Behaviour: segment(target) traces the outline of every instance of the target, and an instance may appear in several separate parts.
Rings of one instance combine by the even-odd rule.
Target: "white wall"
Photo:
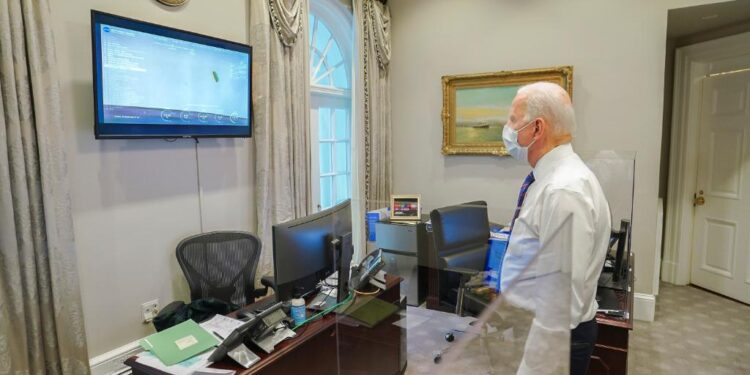
[[[141,303],[158,297],[163,306],[171,301],[189,299],[188,289],[175,258],[175,247],[180,239],[200,231],[194,141],[181,139],[171,143],[160,140],[94,140],[90,32],[90,9],[95,9],[244,43],[248,42],[248,4],[246,0],[222,0],[220,6],[216,0],[193,0],[178,9],[164,7],[151,0],[52,0],[51,7],[59,70],[73,204],[74,223],[89,351],[91,357],[128,343],[152,332],[152,327],[141,323]],[[242,139],[207,140],[199,144],[201,178],[204,194],[204,227],[206,231],[222,229],[254,230],[254,170],[252,140]]]
[[[656,233],[655,229],[661,138],[667,8],[695,5],[715,1],[681,0],[658,1],[646,0],[611,1],[589,0],[566,1],[548,0],[391,0],[392,24],[392,57],[391,64],[394,155],[394,193],[421,193],[427,208],[479,199],[488,200],[492,220],[505,223],[512,215],[521,181],[530,170],[508,158],[476,156],[443,156],[440,151],[442,140],[441,110],[442,106],[441,76],[447,75],[570,65],[574,66],[573,101],[580,126],[573,146],[579,150],[592,151],[610,149],[636,152],[635,197],[633,224],[633,249],[636,254],[636,291],[651,294]]]

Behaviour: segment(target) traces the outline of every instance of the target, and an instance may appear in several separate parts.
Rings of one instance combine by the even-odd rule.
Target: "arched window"
[[[310,0],[309,31],[310,62],[311,112],[312,177],[311,188],[313,195],[313,205],[319,209],[325,209],[351,197],[351,134],[352,102],[351,98],[352,78],[352,11],[339,0]]]

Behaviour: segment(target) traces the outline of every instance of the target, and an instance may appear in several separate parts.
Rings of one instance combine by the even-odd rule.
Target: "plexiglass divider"
[[[439,207],[425,203],[417,220],[408,220],[383,216],[363,227],[352,229],[366,232],[368,257],[352,270],[350,284],[352,291],[335,310],[338,369],[340,374],[409,374],[446,373],[485,374],[544,373],[567,374],[570,345],[570,246],[572,218],[563,218],[560,225],[552,230],[548,241],[532,254],[506,254],[507,232],[501,232],[502,225],[490,225],[487,215],[488,208],[484,202],[457,203],[452,206]],[[368,207],[389,207],[389,201]],[[399,210],[411,211],[408,201]],[[384,280],[381,274],[378,270],[387,272]]]
[[[585,151],[578,154],[596,176],[608,201],[611,216],[612,238],[615,239],[620,232],[622,237],[618,241],[622,241],[622,245],[618,243],[614,243],[608,252],[604,269],[599,281],[599,285],[610,290],[626,291],[628,287],[628,281],[631,276],[629,266],[631,262],[632,248],[631,250],[634,200],[635,152],[612,150],[602,150],[593,152]],[[599,302],[600,308],[618,310],[618,306],[608,298],[604,298]],[[625,320],[630,319],[626,312]]]

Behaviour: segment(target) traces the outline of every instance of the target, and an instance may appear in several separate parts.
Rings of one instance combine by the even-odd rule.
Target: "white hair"
[[[555,135],[574,134],[576,127],[575,113],[569,95],[562,87],[557,84],[548,82],[537,82],[520,87],[517,94],[525,96],[526,112],[525,110],[524,123],[539,117],[544,118],[550,125]]]

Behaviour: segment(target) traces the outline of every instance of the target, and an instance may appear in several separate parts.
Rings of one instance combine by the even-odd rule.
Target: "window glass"
[[[342,67],[339,67],[334,71],[333,76],[333,85],[337,87],[344,88],[349,88],[346,74],[346,70]]]
[[[348,189],[349,189],[349,174],[343,174],[341,175],[337,175],[334,177],[336,186],[335,191],[336,189],[336,203],[339,203],[349,198],[350,196]]]
[[[332,197],[332,189],[333,191],[332,182],[332,177],[328,176],[326,177],[321,177],[321,186],[320,191],[321,195],[320,200],[320,204],[323,208],[327,208],[333,206]]]
[[[326,140],[331,139],[332,135],[331,134],[331,112],[330,108],[324,107],[319,107],[318,110],[318,116],[319,138],[322,140]]]
[[[319,209],[325,209],[351,197],[351,114],[351,86],[350,82],[351,70],[351,32],[340,25],[351,25],[351,13],[338,8],[340,4],[334,0],[311,0],[309,24],[310,70],[311,104],[311,113],[317,121],[310,122],[317,127],[310,132],[313,153],[317,150],[317,156],[313,158],[313,171],[311,181],[317,181],[312,188],[318,201],[312,203]]]
[[[314,30],[316,35],[315,46],[319,51],[324,51],[328,42],[331,41],[331,35],[326,26],[321,22],[317,22],[317,30]]]
[[[348,133],[349,129],[348,112],[342,109],[336,109],[334,113],[335,119],[335,138],[338,140],[344,140],[349,138]]]
[[[335,142],[335,163],[334,161],[335,168],[335,173],[344,173],[348,172],[348,149],[349,145],[348,142]]]
[[[332,150],[331,148],[332,144],[328,142],[320,142],[320,174],[327,174],[333,172],[332,161]]]

